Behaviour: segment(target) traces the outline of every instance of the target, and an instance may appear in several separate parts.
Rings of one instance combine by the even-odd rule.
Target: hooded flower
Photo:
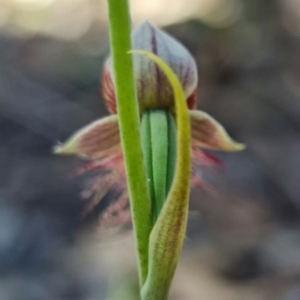
[[[81,196],[88,202],[84,214],[92,210],[108,194],[112,195],[113,203],[106,209],[101,218],[102,227],[109,227],[115,224],[122,224],[130,222],[130,216],[124,164],[120,142],[112,65],[112,61],[109,57],[105,63],[102,80],[102,91],[108,110],[112,115],[95,121],[75,133],[64,143],[54,147],[54,153],[64,155],[76,155],[89,161],[77,171],[77,175],[88,173],[94,174],[88,181]],[[177,76],[183,88],[190,117],[191,129],[191,144],[192,166],[191,183],[193,187],[203,187],[201,176],[203,168],[219,163],[217,159],[202,151],[201,148],[224,151],[238,151],[244,149],[244,145],[233,141],[219,123],[203,111],[196,110],[197,90],[197,74],[196,63],[184,46],[167,34],[146,21],[133,31],[132,38],[133,49],[139,49],[154,53],[166,62]],[[138,55],[133,55],[134,68],[138,101],[141,114],[148,109],[166,109],[174,112],[174,99],[171,87],[165,76],[155,63],[144,56]]]

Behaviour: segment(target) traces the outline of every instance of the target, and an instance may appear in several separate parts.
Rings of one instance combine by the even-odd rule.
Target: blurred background
[[[300,299],[300,138],[300,0],[131,0],[133,25],[147,19],[162,27],[180,40],[196,58],[199,72],[199,107],[220,121],[235,139],[247,144],[247,150],[240,153],[212,153],[224,162],[225,170],[207,170],[204,175],[208,183],[215,187],[217,194],[198,191],[192,193],[189,227],[185,247],[173,286],[171,299],[178,300],[296,300]],[[81,178],[70,179],[70,175],[81,162],[75,158],[53,157],[50,150],[57,140],[64,140],[77,129],[107,113],[99,92],[100,75],[104,58],[108,53],[108,39],[106,5],[104,0],[0,0],[0,266],[0,300],[91,300],[107,299],[108,285],[114,288],[135,269],[130,229],[117,234],[101,232],[97,219],[110,201],[108,196],[93,216],[82,221],[81,214],[84,205],[79,197],[83,182]]]

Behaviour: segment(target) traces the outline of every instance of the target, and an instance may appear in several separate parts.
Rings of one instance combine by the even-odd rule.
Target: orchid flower
[[[95,174],[88,181],[85,189],[82,193],[82,197],[88,201],[84,214],[90,212],[110,192],[113,196],[113,203],[106,209],[101,218],[101,223],[104,228],[119,224],[130,223],[130,216],[128,195],[118,124],[118,118],[114,85],[114,80],[111,57],[105,63],[102,78],[102,90],[106,105],[111,115],[95,121],[76,132],[64,143],[60,143],[54,147],[54,153],[62,155],[75,155],[88,161],[77,171],[78,175],[89,172]],[[133,49],[139,49],[153,53],[160,57],[171,68],[178,78],[183,89],[189,113],[191,129],[191,156],[192,162],[191,187],[203,187],[201,175],[204,168],[218,163],[217,159],[201,150],[206,149],[225,151],[241,151],[245,146],[232,140],[221,124],[205,112],[196,109],[197,101],[197,70],[195,61],[185,47],[169,35],[146,21],[132,32],[132,43]],[[156,64],[145,56],[134,54],[133,57],[137,96],[141,115],[150,110],[157,110],[175,113],[173,91],[166,77]],[[157,136],[162,133],[156,132]]]
[[[202,187],[201,172],[203,167],[213,165],[217,161],[200,149],[204,148],[227,151],[239,151],[245,146],[232,140],[221,125],[206,113],[196,109],[197,91],[197,71],[194,59],[182,45],[167,34],[146,22],[139,26],[132,34],[133,57],[134,73],[133,77],[132,60],[127,58],[125,53],[131,49],[128,5],[125,1],[109,1],[111,46],[113,58],[108,58],[104,66],[102,88],[108,109],[112,115],[93,122],[74,134],[65,143],[54,146],[54,154],[75,155],[89,160],[76,174],[92,172],[97,174],[90,179],[82,196],[89,201],[85,213],[90,211],[108,194],[113,193],[114,201],[102,216],[102,228],[117,223],[122,224],[130,222],[129,205],[129,195],[137,252],[141,299],[146,300],[166,300],[168,295],[185,236],[188,211],[189,185]],[[134,94],[134,85],[136,89],[136,98]]]

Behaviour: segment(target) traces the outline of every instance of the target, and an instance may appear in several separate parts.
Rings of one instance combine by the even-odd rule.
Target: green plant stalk
[[[160,58],[153,54],[145,51],[138,50],[133,52],[142,54],[147,56],[157,63],[167,77],[173,89],[176,107],[177,135],[177,154],[174,180],[169,194],[156,223],[151,233],[149,245],[149,263],[147,280],[142,288],[141,295],[143,300],[167,300],[169,291],[184,241],[186,230],[188,211],[188,205],[190,186],[190,174],[191,164],[190,143],[191,135],[189,115],[185,100],[185,96],[179,81],[169,66],[164,63]]]
[[[145,282],[148,271],[148,249],[149,237],[152,227],[149,194],[146,179],[146,174],[143,159],[140,136],[140,125],[138,104],[136,99],[132,56],[127,54],[131,49],[131,41],[130,36],[131,30],[129,12],[127,0],[108,0],[110,43],[113,63],[114,77],[114,83],[117,101],[117,107],[121,140],[125,164],[130,201],[133,224],[138,257],[138,266],[140,283],[141,285]]]

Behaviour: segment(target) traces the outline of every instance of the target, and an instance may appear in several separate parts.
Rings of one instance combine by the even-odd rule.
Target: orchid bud
[[[172,37],[163,31],[157,28],[148,22],[144,22],[132,32],[132,45],[133,49],[144,50],[157,55],[169,65],[179,80],[184,92],[188,108],[193,110],[196,106],[197,96],[197,70],[195,61],[191,55],[184,46]],[[144,56],[134,54],[133,58],[136,84],[137,94],[137,98],[139,102],[141,111],[148,109],[174,109],[174,96],[170,85],[166,77],[156,64]],[[112,61],[109,57],[104,68],[102,85],[103,93],[108,108],[111,113],[116,113],[116,102],[114,89]]]

